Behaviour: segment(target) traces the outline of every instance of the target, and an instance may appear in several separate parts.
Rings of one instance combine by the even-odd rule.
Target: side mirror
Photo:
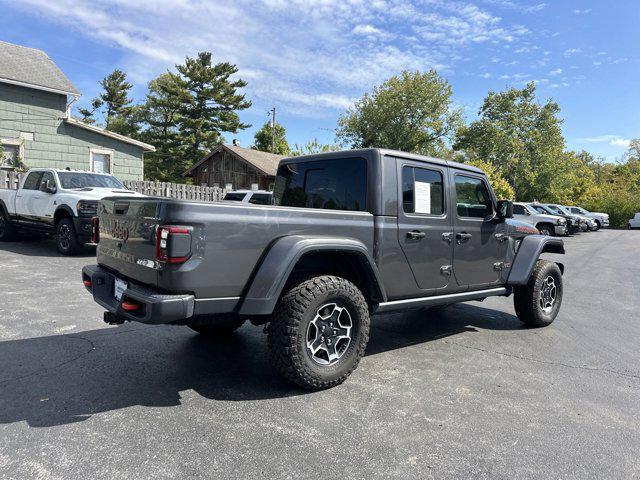
[[[501,200],[497,202],[497,211],[496,218],[499,220],[503,220],[509,218],[513,218],[513,202],[509,200]]]
[[[57,193],[57,188],[53,185],[51,183],[48,179],[45,183],[41,183],[40,187],[40,191],[44,193],[53,194]]]

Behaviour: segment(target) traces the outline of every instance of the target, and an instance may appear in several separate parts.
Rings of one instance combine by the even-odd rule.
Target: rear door
[[[33,171],[28,173],[26,178],[22,186],[16,193],[15,208],[17,214],[20,222],[29,226],[37,225],[38,219],[35,208],[38,201],[44,194],[38,190],[41,179],[43,175],[43,171]]]
[[[428,292],[447,288],[451,277],[451,263],[453,251],[452,238],[452,220],[449,212],[445,193],[448,187],[447,167],[401,159],[397,159],[399,186],[398,239],[419,288]]]
[[[492,219],[495,211],[493,195],[484,176],[472,173],[451,170],[452,196],[455,200],[456,204],[454,224],[454,239],[453,268],[458,285],[462,287],[475,288],[496,284],[500,278],[500,262],[505,260],[506,237],[504,235],[504,222],[498,224]]]

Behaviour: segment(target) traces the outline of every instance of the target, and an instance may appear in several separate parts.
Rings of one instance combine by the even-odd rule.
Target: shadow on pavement
[[[82,421],[97,413],[135,406],[166,407],[181,404],[181,391],[192,390],[211,400],[234,401],[269,399],[300,395],[308,393],[280,378],[269,364],[265,339],[258,328],[246,325],[228,340],[207,339],[196,334],[186,327],[127,325],[78,333],[0,342],[0,424],[26,421],[31,427],[48,427]],[[512,315],[471,305],[458,305],[444,309],[419,311],[373,318],[370,341],[366,355],[373,355],[478,329],[521,330],[521,323]]]
[[[58,252],[55,241],[49,238],[44,238],[35,234],[32,236],[22,233],[21,239],[11,242],[0,242],[0,251],[5,251],[25,256],[46,257],[59,257],[63,258],[66,257]],[[85,245],[81,251],[74,257],[83,258],[96,257],[96,245]]]

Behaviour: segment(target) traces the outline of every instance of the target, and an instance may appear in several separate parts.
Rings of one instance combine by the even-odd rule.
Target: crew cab
[[[0,241],[8,241],[14,239],[20,230],[55,235],[57,247],[61,254],[70,255],[78,252],[82,245],[91,241],[92,229],[91,220],[96,214],[98,201],[105,196],[145,197],[140,194],[126,189],[119,180],[110,175],[79,171],[48,169],[31,169],[24,176],[17,190],[0,189]]]
[[[567,219],[557,215],[552,215],[540,213],[530,205],[526,203],[515,202],[513,205],[514,218],[530,224],[539,230],[541,234],[549,236],[561,235],[565,235],[569,233],[567,225]]]
[[[527,325],[541,327],[553,323],[562,302],[562,264],[538,258],[545,252],[564,254],[563,240],[540,235],[533,226],[512,219],[512,202],[497,200],[484,172],[471,166],[392,150],[365,149],[283,159],[277,171],[274,192],[275,205],[265,206],[231,202],[206,203],[159,198],[111,197],[99,202],[95,236],[99,236],[96,264],[83,267],[82,281],[97,303],[105,308],[105,322],[115,324],[130,321],[152,324],[185,325],[202,334],[223,336],[237,329],[247,320],[256,325],[265,325],[270,356],[276,369],[287,378],[308,389],[323,389],[342,383],[356,367],[366,348],[372,314],[421,308],[513,294],[516,315]]]

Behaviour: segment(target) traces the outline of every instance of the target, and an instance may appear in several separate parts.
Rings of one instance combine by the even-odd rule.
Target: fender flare
[[[561,238],[538,235],[528,235],[523,238],[519,247],[511,268],[507,281],[508,285],[522,286],[527,284],[536,262],[539,258],[540,254],[547,252],[548,253],[565,254],[564,244]],[[558,263],[563,274],[564,272],[564,264]]]
[[[59,213],[57,212],[63,211],[67,213],[72,219],[76,216],[73,211],[68,205],[64,204],[58,206],[54,212],[53,218],[51,219],[52,225],[56,226],[55,225],[55,221],[56,217]]]
[[[374,281],[382,301],[386,301],[386,295],[376,266],[366,246],[358,240],[346,238],[313,237],[293,235],[280,238],[273,244],[261,261],[239,308],[239,313],[245,315],[267,315],[272,313],[291,273],[298,262],[305,255],[312,252],[328,251],[333,252],[347,252],[360,257]]]

